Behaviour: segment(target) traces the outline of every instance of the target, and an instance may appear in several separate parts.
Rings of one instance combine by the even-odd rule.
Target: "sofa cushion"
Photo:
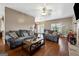
[[[17,46],[22,44],[23,40],[27,39],[25,38],[27,37],[19,37],[19,38],[15,40],[15,45]]]
[[[55,42],[58,42],[59,36],[57,35],[47,35],[47,39]]]
[[[19,30],[19,36],[22,37],[25,35],[22,33],[26,33],[26,30]]]
[[[9,42],[13,42],[13,38],[9,35],[6,35],[5,38],[6,42],[11,43]]]
[[[57,32],[53,32],[52,34],[53,36],[57,36],[59,34]]]
[[[27,39],[30,39],[34,37],[35,36],[28,36]]]
[[[15,40],[16,41],[21,41],[27,38],[25,37],[20,37]]]
[[[30,29],[29,34],[30,35],[34,35],[34,31],[31,31]]]
[[[18,35],[14,32],[10,32],[9,35],[16,39],[17,37],[18,39]]]
[[[21,37],[21,35],[20,31],[16,31],[17,36],[20,37]]]
[[[6,42],[8,45],[14,42],[13,36],[12,38],[10,35],[6,35],[5,38]]]
[[[27,32],[23,32],[23,36],[26,37],[28,37],[29,36]]]
[[[5,36],[6,40],[7,40],[13,37],[9,36],[11,35],[7,35]]]

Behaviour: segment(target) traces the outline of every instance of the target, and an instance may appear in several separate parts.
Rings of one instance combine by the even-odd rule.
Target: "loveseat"
[[[45,39],[50,41],[58,43],[59,39],[59,35],[56,31],[46,30],[45,29],[44,37]],[[46,34],[46,32],[47,32],[47,33]]]

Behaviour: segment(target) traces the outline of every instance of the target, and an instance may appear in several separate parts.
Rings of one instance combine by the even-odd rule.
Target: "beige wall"
[[[60,19],[52,20],[47,21],[38,23],[39,24],[45,23],[44,24],[45,29],[51,29],[51,24],[60,23],[64,26],[62,27],[63,29],[61,30],[65,31],[63,30],[67,31],[71,29],[73,30],[72,24],[73,25],[72,21],[72,17],[67,17],[69,18],[64,18]]]
[[[47,29],[51,29],[51,25],[50,27],[51,24],[60,23],[64,26],[71,29],[72,27],[72,18],[70,17],[71,18],[66,18],[53,20],[47,21],[45,23],[45,28]]]
[[[1,17],[0,19],[0,33],[1,31]]]
[[[30,26],[33,26],[34,22],[34,17],[32,16],[30,16],[26,14],[20,12],[6,7],[5,10],[5,27],[6,31],[13,30],[25,29],[29,29]]]

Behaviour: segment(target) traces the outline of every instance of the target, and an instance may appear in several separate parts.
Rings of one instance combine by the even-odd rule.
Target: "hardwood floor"
[[[59,42],[58,44],[50,41],[46,41],[44,46],[43,46],[32,55],[34,56],[68,56],[69,55],[68,46],[67,40],[63,38],[61,39],[60,37]],[[18,47],[18,48],[6,51],[7,52],[9,56],[28,56],[28,53],[24,51],[23,51],[21,47]]]
[[[59,39],[59,43],[58,44],[50,41],[46,41],[46,43],[44,47],[39,50],[39,51],[34,54],[35,55],[39,55],[37,56],[41,55],[42,57],[42,55],[47,56],[68,56],[69,55],[68,48],[68,44],[66,40],[62,38],[63,39]]]
[[[5,47],[3,43],[1,36],[0,38],[0,53],[5,52]]]

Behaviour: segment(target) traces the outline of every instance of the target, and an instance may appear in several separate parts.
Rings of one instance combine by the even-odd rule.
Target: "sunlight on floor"
[[[79,56],[79,46],[75,46],[75,45],[68,44],[69,46],[69,55],[72,56]]]

